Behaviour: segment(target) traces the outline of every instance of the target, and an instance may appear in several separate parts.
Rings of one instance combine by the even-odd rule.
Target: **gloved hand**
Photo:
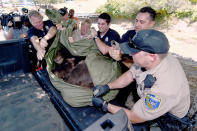
[[[108,85],[107,84],[105,85],[98,85],[93,88],[93,96],[98,97],[103,95],[107,93],[110,89]]]
[[[107,106],[108,108],[108,102],[104,101],[102,97],[94,97],[93,95],[92,100],[92,102],[95,107],[100,108],[105,112],[109,111],[108,110]]]

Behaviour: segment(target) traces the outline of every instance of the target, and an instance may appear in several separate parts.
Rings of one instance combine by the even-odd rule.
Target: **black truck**
[[[45,130],[50,131],[59,130],[71,131],[69,130],[80,131],[84,130],[87,131],[122,131],[133,130],[133,128],[128,126],[129,121],[124,111],[122,110],[113,115],[109,113],[105,113],[98,109],[94,107],[89,106],[81,107],[72,107],[64,101],[60,93],[52,84],[47,73],[46,69],[32,69],[33,57],[37,56],[32,51],[33,47],[28,39],[20,39],[16,40],[1,41],[0,44],[0,126],[0,130],[4,131],[27,130]],[[195,114],[188,123],[188,129],[192,130],[196,123]],[[156,125],[152,125],[150,130],[155,131],[162,130]]]
[[[32,45],[28,39],[21,39],[17,40],[0,41],[0,45],[0,100],[0,130],[72,130],[79,131],[84,130],[89,131],[96,130],[100,131],[105,130],[111,130],[124,131],[128,130],[128,120],[125,113],[122,110],[117,113],[113,115],[108,113],[105,113],[93,107],[88,106],[84,107],[72,107],[65,102],[62,97],[60,93],[52,84],[49,79],[46,69],[42,69],[35,71],[31,68],[32,62],[32,58],[36,56],[32,51]],[[46,96],[43,90],[48,94]]]

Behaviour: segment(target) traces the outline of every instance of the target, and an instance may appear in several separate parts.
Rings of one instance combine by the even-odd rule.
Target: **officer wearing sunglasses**
[[[168,40],[164,34],[156,30],[150,29],[145,29],[147,30],[142,30],[137,33],[130,42],[126,42],[120,45],[121,52],[124,54],[127,54],[133,57],[133,61],[134,63],[130,69],[119,77],[118,79],[105,85],[98,85],[93,88],[93,97],[92,101],[94,106],[102,109],[103,111],[107,112],[115,113],[121,109],[125,111],[134,129],[134,130],[138,130],[145,129],[149,128],[151,123],[155,122],[162,125],[169,125],[172,127],[182,124],[177,122],[175,123],[170,121],[175,117],[180,119],[184,119],[189,109],[190,103],[190,94],[188,82],[185,74],[178,60],[169,53],[169,44]],[[132,82],[136,79],[137,87],[137,92],[140,98],[134,105],[132,109],[129,109],[114,105],[109,102],[109,103],[101,97],[110,91],[110,90],[123,88]],[[166,121],[161,124],[161,120]]]

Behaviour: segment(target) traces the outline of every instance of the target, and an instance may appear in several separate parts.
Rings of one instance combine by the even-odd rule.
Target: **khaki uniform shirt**
[[[188,82],[186,78],[186,76],[178,60],[169,54],[161,61],[161,63],[153,69],[149,70],[143,72],[140,67],[136,66],[135,64],[131,67],[130,72],[132,73],[134,80],[135,78],[138,86],[137,89],[139,95],[141,99],[136,102],[133,108],[135,113],[141,118],[145,120],[152,120],[159,117],[168,112],[180,118],[184,117],[187,113],[189,109],[190,103],[190,94]],[[146,78],[147,74],[150,74],[157,79],[151,88],[144,88],[144,79]]]

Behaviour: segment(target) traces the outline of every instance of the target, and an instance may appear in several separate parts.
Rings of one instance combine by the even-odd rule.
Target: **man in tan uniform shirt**
[[[104,111],[108,111],[112,113],[115,113],[123,107],[116,106],[107,102],[100,97],[112,89],[122,88],[128,85],[135,79],[137,83],[137,91],[140,98],[134,105],[134,107],[130,110],[123,108],[134,127],[134,131],[139,129],[135,127],[140,123],[144,123],[148,121],[154,120],[167,113],[169,113],[179,118],[183,118],[187,113],[189,109],[190,103],[190,94],[188,82],[185,74],[178,60],[168,53],[169,49],[169,45],[168,40],[165,35],[161,32],[152,29],[148,29],[139,31],[129,43],[125,43],[120,45],[121,50],[123,54],[128,54],[132,56],[134,63],[130,70],[121,75],[118,79],[106,85],[98,85],[93,88],[93,105],[97,107],[101,107]]]

